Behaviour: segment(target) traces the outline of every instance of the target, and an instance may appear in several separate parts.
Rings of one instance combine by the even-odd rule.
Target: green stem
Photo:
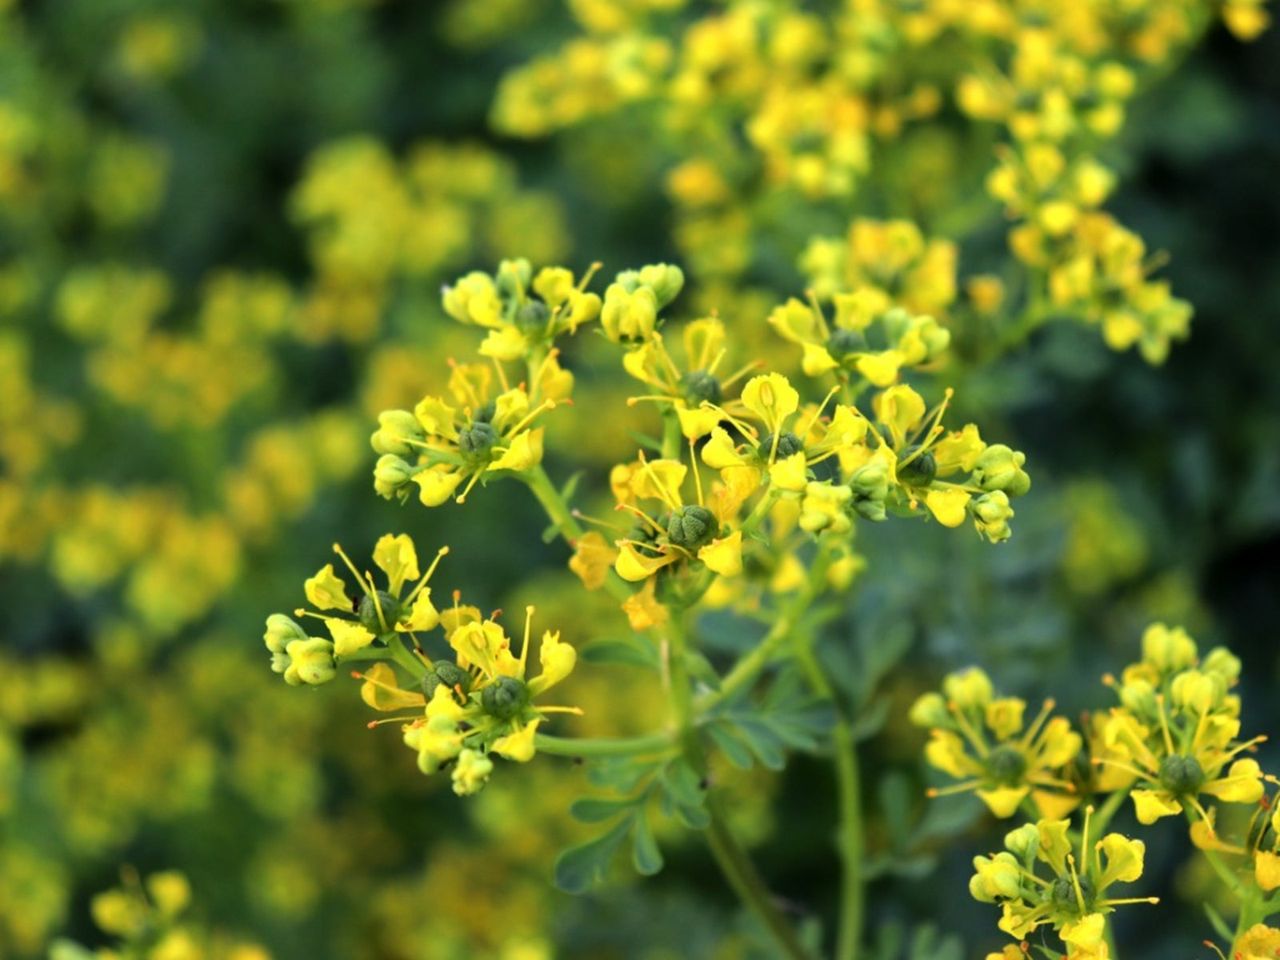
[[[661,732],[643,736],[624,738],[568,738],[542,734],[535,734],[535,746],[539,752],[566,757],[599,758],[658,753],[673,747],[676,738],[672,732]]]
[[[1201,847],[1201,851],[1219,877],[1238,901],[1244,902],[1246,898],[1239,878],[1214,850]],[[1186,814],[1188,822],[1193,825],[1196,821],[1193,813],[1187,809]]]
[[[673,409],[665,409],[663,413],[663,424],[662,455],[664,459],[680,460],[683,444],[683,436],[679,419]]]
[[[809,960],[808,955],[788,921],[782,914],[759,874],[723,819],[717,797],[708,791],[707,807],[710,818],[707,835],[711,851],[723,875],[747,908],[753,912],[773,936],[784,955],[794,960]],[[687,610],[673,607],[670,619],[663,629],[668,678],[677,730],[686,758],[700,776],[705,776],[708,768],[707,759],[695,723],[692,685],[687,666],[687,641],[684,619]]]
[[[406,647],[400,637],[396,635],[388,644],[388,650],[391,658],[418,680],[422,680],[428,673],[428,668],[422,661]]]
[[[825,580],[829,559],[825,553],[819,555],[810,571],[808,582],[783,608],[770,629],[754,648],[738,660],[725,676],[719,689],[701,700],[698,705],[700,710],[705,711],[733,697],[751,684],[786,642],[804,614],[808,611]]]
[[[725,878],[745,905],[754,912],[773,936],[784,955],[792,960],[810,960],[810,956],[786,918],[781,912],[759,874],[726,825],[717,804],[709,801],[710,823],[707,830],[707,837],[712,854]]]
[[[1091,819],[1091,831],[1095,838],[1100,838],[1105,832],[1114,816],[1129,794],[1128,790],[1115,790],[1106,801],[1094,814]]]
[[[797,633],[794,638],[796,657],[804,670],[815,693],[832,702],[836,709],[836,720],[832,732],[833,759],[835,768],[839,817],[837,847],[841,863],[841,882],[839,920],[835,960],[856,960],[860,948],[864,924],[865,886],[863,867],[865,845],[856,739],[852,727],[836,699],[836,693],[815,654],[813,633]]]

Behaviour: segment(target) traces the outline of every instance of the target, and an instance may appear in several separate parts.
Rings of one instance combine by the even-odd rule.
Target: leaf
[[[660,667],[656,651],[648,640],[642,637],[629,638],[613,637],[591,641],[578,649],[579,658],[584,662],[596,664],[613,664],[639,667],[656,671]]]
[[[852,727],[852,732],[855,739],[860,742],[869,739],[874,736],[882,729],[888,718],[889,704],[887,698],[881,697],[872,700],[869,706],[855,720]]]
[[[688,761],[683,758],[678,758],[669,762],[661,771],[660,782],[663,789],[662,798],[663,812],[669,816],[675,816],[691,829],[706,829],[710,822],[710,817],[705,808],[705,792],[701,779]]]
[[[633,837],[632,860],[635,870],[643,876],[651,876],[660,872],[664,864],[663,858],[655,839],[647,817],[643,811],[638,810],[633,818]]]
[[[879,799],[892,846],[896,850],[904,850],[907,845],[910,827],[908,818],[913,806],[911,789],[905,776],[901,773],[895,771],[884,776],[879,785]]]
[[[739,769],[748,770],[754,766],[754,760],[751,752],[738,737],[718,721],[707,726],[707,732],[719,747],[731,764]]]
[[[619,814],[630,809],[643,800],[646,793],[636,797],[614,798],[588,797],[579,798],[572,803],[569,810],[571,816],[583,823],[596,823],[606,821]]]
[[[613,858],[632,826],[632,817],[625,817],[605,833],[591,840],[565,850],[557,857],[554,867],[554,882],[559,889],[570,894],[581,894],[603,879]]]
[[[1234,934],[1228,925],[1214,907],[1208,902],[1204,902],[1203,907],[1211,925],[1217,934],[1229,943],[1234,942]]]
[[[734,724],[736,730],[746,745],[761,763],[768,769],[781,770],[785,765],[785,753],[782,748],[783,742],[769,725],[759,720],[744,718],[740,718]]]
[[[592,760],[587,770],[587,778],[592,785],[604,789],[609,789],[621,794],[629,794],[634,792],[641,782],[655,771],[661,761],[631,757],[620,757]]]

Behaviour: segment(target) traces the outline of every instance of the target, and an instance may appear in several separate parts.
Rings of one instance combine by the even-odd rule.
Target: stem
[[[388,648],[391,658],[418,680],[422,680],[428,673],[428,668],[420,659],[406,648],[400,637],[396,636],[389,641]]]
[[[1128,790],[1121,789],[1113,792],[1106,801],[1094,814],[1091,821],[1091,825],[1096,837],[1100,838],[1105,832],[1111,820],[1119,809],[1128,795]]]
[[[825,579],[829,561],[826,554],[820,554],[810,571],[809,581],[790,601],[774,621],[773,625],[756,646],[738,661],[724,678],[719,689],[701,700],[699,707],[704,711],[734,696],[750,684],[767,665],[777,651],[789,638],[802,616],[807,612]]]
[[[832,702],[836,709],[836,721],[832,732],[839,816],[837,846],[841,864],[841,883],[839,921],[835,958],[839,960],[856,960],[861,943],[864,921],[865,879],[863,875],[864,841],[860,778],[856,740],[849,722],[836,699],[836,693],[814,652],[812,633],[795,635],[796,656],[816,694]]]
[[[568,738],[542,734],[535,734],[535,746],[538,751],[552,755],[580,758],[598,758],[657,753],[672,747],[675,741],[674,733],[662,732],[643,736],[624,738]]]
[[[1242,890],[1240,880],[1218,854],[1217,851],[1201,848],[1202,852],[1215,872],[1232,893],[1235,898],[1243,904],[1246,899],[1246,894]],[[1185,810],[1188,823],[1194,825],[1196,819],[1190,810]]]
[[[710,823],[707,830],[707,837],[712,854],[725,878],[745,905],[765,924],[785,956],[793,960],[810,960],[810,956],[787,920],[782,914],[760,876],[724,822],[717,803],[709,802]]]
[[[753,912],[773,936],[784,955],[794,960],[809,960],[808,954],[789,923],[779,909],[760,876],[724,821],[717,798],[708,790],[707,807],[710,818],[707,837],[712,854],[725,878],[747,908]],[[685,608],[672,608],[671,618],[664,628],[664,648],[666,652],[667,676],[678,733],[686,757],[700,776],[706,776],[708,764],[695,724],[691,681],[687,666],[687,641],[684,624]]]

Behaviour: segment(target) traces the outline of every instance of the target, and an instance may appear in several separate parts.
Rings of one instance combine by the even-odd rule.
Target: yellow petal
[[[1171,816],[1182,812],[1182,806],[1172,795],[1164,791],[1141,789],[1132,792],[1135,809],[1135,814],[1140,823],[1149,825],[1166,816]]]
[[[463,474],[446,468],[430,469],[420,472],[413,477],[413,481],[420,487],[420,502],[427,507],[438,506],[449,500],[463,479]]]
[[[902,354],[896,350],[888,350],[883,352],[862,354],[855,362],[855,369],[873,385],[879,387],[888,387],[896,381],[903,361]]]
[[[1002,787],[984,790],[978,790],[977,794],[997,818],[1008,818],[1017,812],[1019,806],[1030,790],[1028,786],[1020,787]]]
[[[712,429],[710,437],[701,449],[701,456],[704,463],[708,466],[718,470],[745,465],[746,461],[737,451],[734,443],[727,432],[723,428],[717,427]]]
[[[351,611],[354,606],[347,595],[345,583],[335,575],[333,564],[326,564],[317,574],[305,581],[304,592],[309,602],[318,610],[329,610],[333,609]]]
[[[618,552],[598,531],[589,531],[575,542],[575,551],[568,563],[569,568],[579,577],[588,590],[596,590],[605,583],[609,570],[617,558]]]
[[[369,645],[375,639],[375,635],[360,624],[350,621],[334,618],[326,618],[325,622],[333,639],[335,656],[346,656],[356,653]]]
[[[806,456],[802,450],[769,466],[770,483],[774,487],[784,491],[801,492],[806,488],[808,482]]]
[[[765,423],[769,426],[771,432],[775,432],[780,424],[799,408],[799,395],[786,378],[777,372],[754,377],[744,386],[741,396],[742,403]]]
[[[933,488],[928,491],[925,498],[926,506],[938,522],[944,526],[953,528],[962,525],[966,516],[966,508],[971,495],[961,488]]]
[[[1064,924],[1060,932],[1063,941],[1074,946],[1085,947],[1092,947],[1102,942],[1105,928],[1105,919],[1101,913],[1091,913],[1076,921]]]
[[[1234,762],[1231,766],[1226,777],[1206,783],[1202,791],[1227,802],[1256,803],[1263,794],[1262,772],[1256,760],[1250,759],[1242,759]]]
[[[404,583],[408,580],[416,580],[420,575],[416,553],[412,540],[405,534],[395,535],[385,534],[378,540],[373,552],[373,559],[376,565],[387,574],[389,582],[389,592],[394,596],[398,597]]]
[[[545,631],[539,649],[539,657],[541,668],[540,674],[529,683],[530,689],[535,694],[543,692],[562,680],[572,672],[576,663],[576,649],[570,644],[561,641],[559,632]]]
[[[640,582],[649,578],[653,573],[678,559],[675,554],[660,553],[654,556],[647,549],[642,550],[633,543],[623,541],[619,546],[619,552],[614,568],[620,577],[630,582]]]
[[[498,329],[491,330],[482,342],[479,348],[479,353],[484,356],[491,357],[499,361],[512,362],[523,357],[527,348],[527,343],[524,336],[519,329],[513,326],[504,326]]]
[[[536,718],[515,732],[499,738],[492,743],[492,751],[509,760],[517,762],[528,762],[535,754],[534,739],[538,725],[542,722],[541,718]]]
[[[710,408],[689,409],[684,403],[677,403],[675,409],[680,423],[682,434],[686,439],[697,440],[713,431],[722,420],[722,415],[718,410]]]
[[[709,569],[723,576],[730,577],[739,575],[742,570],[742,535],[740,531],[736,531],[728,536],[714,540],[699,550],[698,557]]]
[[[633,630],[642,631],[665,623],[670,616],[666,608],[656,600],[654,581],[649,580],[641,590],[631,596],[622,604],[622,608],[628,619],[629,624]]]
[[[513,439],[505,453],[490,464],[489,470],[502,470],[525,471],[540,463],[543,455],[543,429],[539,428],[522,432]]]
[[[839,364],[831,355],[825,346],[818,343],[806,342],[802,344],[802,368],[805,374],[812,377],[818,377],[836,368]]]
[[[1255,877],[1259,887],[1263,890],[1269,892],[1280,887],[1280,855],[1271,852],[1259,851],[1256,856],[1255,863]]]
[[[398,684],[398,678],[392,667],[384,663],[377,663],[364,672],[361,688],[361,696],[364,702],[373,709],[384,712],[424,707],[426,702],[425,697],[419,692],[401,689]]]
[[[402,622],[403,629],[410,631],[424,631],[433,629],[440,623],[440,616],[430,597],[431,591],[429,587],[423,587],[415,599],[408,618]]]

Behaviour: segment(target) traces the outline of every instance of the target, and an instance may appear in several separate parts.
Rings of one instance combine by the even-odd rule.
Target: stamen
[[[471,477],[460,494],[455,498],[455,502],[460,505],[465,503],[467,497],[481,477],[483,470],[478,470],[473,473]]]
[[[429,581],[433,575],[442,558],[448,554],[451,549],[446,545],[440,548],[426,571],[420,579],[418,583],[405,600],[405,605],[410,604]]]
[[[1165,710],[1165,700],[1163,694],[1157,694],[1155,698],[1156,700],[1162,733],[1166,748],[1169,754],[1174,754],[1176,751],[1172,739]]]
[[[762,360],[755,360],[745,365],[728,377],[720,381],[722,388],[726,388],[754,371],[764,368],[766,365]]]
[[[1024,734],[1021,743],[1022,749],[1027,750],[1040,731],[1040,729],[1045,722],[1056,705],[1056,701],[1052,698],[1047,698],[1043,703],[1040,711]]]
[[[371,577],[369,582],[366,582],[342,548],[338,543],[334,543],[332,547],[335,553],[339,555],[342,560],[357,581],[359,585],[366,594],[373,594],[374,592]]]
[[[523,676],[529,650],[530,643],[531,621],[536,608],[532,605],[528,605],[525,610],[526,616],[522,648],[519,660],[521,668],[521,675]]]
[[[700,471],[698,466],[694,440],[689,438],[689,446],[692,470],[694,477],[698,506],[705,506],[702,484],[700,478]]]

